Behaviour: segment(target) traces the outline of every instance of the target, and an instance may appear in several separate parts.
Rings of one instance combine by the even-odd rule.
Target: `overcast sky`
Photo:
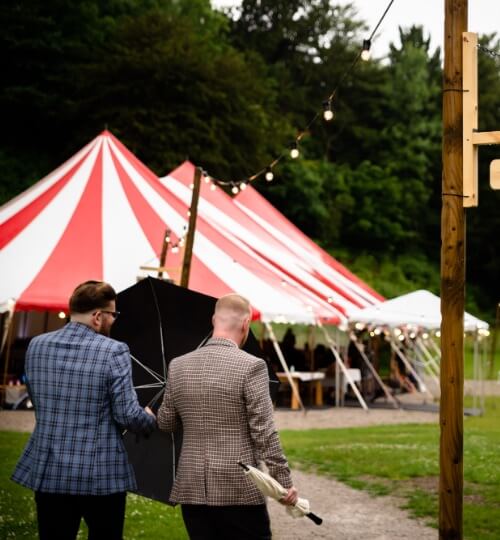
[[[389,42],[398,42],[398,26],[409,27],[413,24],[421,24],[431,37],[431,51],[440,46],[442,50],[444,28],[444,0],[395,0],[380,27],[372,47],[373,54],[378,57],[386,56]],[[500,37],[500,0],[468,0],[469,10],[468,31],[481,34],[497,32],[497,37]],[[367,21],[370,28],[368,35],[370,34],[387,7],[389,0],[370,0],[336,1],[332,0],[332,3],[344,4],[353,3],[356,7],[361,18]],[[237,6],[240,2],[233,0],[212,0],[213,6]]]

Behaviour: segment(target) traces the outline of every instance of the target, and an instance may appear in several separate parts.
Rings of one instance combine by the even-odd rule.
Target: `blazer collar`
[[[205,345],[206,346],[224,346],[234,348],[239,348],[237,344],[231,340],[226,338],[222,338],[216,337],[218,338],[210,338]]]
[[[96,334],[95,330],[92,329],[92,328],[85,324],[79,322],[69,321],[63,328],[64,331],[67,332],[79,334],[83,334],[87,333]]]

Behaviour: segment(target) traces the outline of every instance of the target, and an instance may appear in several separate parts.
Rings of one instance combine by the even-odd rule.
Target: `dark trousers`
[[[182,513],[185,525],[191,540],[271,540],[270,521],[266,505],[230,506],[186,505],[181,505]]]
[[[71,495],[35,492],[39,534],[40,540],[74,540],[77,536],[82,516],[86,523],[89,531],[89,540],[122,540],[126,500],[126,492],[103,496],[83,495]]]

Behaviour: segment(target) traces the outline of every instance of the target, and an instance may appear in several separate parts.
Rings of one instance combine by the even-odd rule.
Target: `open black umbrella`
[[[212,317],[216,299],[154,278],[146,278],[118,294],[117,307],[121,314],[113,326],[112,337],[128,344],[133,359],[132,374],[139,401],[144,406],[149,405],[155,412],[161,403],[170,360],[201,346],[210,338],[212,330]],[[182,432],[171,435],[156,430],[148,438],[129,433],[125,434],[124,439],[130,461],[136,473],[139,494],[167,503],[173,482],[182,440]],[[244,349],[255,356],[264,357],[255,338],[251,332]],[[279,381],[268,362],[271,399],[276,400]]]

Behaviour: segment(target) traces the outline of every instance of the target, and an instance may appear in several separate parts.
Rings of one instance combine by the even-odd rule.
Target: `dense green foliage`
[[[244,0],[239,8],[223,13],[212,9],[209,0],[49,0],[45,2],[5,0],[0,8],[2,27],[0,46],[3,67],[0,100],[3,127],[0,137],[0,204],[8,200],[59,165],[107,126],[143,161],[161,176],[188,157],[218,179],[236,181],[248,177],[277,158],[307,125],[299,160],[284,158],[276,168],[276,182],[268,183],[259,178],[256,187],[313,239],[360,274],[386,297],[422,287],[439,293],[441,179],[441,50],[432,50],[422,27],[402,28],[386,59],[358,63],[348,78],[343,78],[369,29],[351,6],[338,6],[327,0]],[[491,320],[500,294],[500,251],[495,237],[500,226],[499,193],[489,189],[488,175],[489,161],[498,155],[498,147],[480,151],[480,207],[467,212],[468,309]],[[480,130],[492,130],[500,128],[500,59],[479,52],[480,103]],[[338,87],[332,103],[336,114],[334,122],[310,121],[321,109],[322,102]],[[483,36],[480,42],[489,49],[499,51],[500,44],[496,36]]]

